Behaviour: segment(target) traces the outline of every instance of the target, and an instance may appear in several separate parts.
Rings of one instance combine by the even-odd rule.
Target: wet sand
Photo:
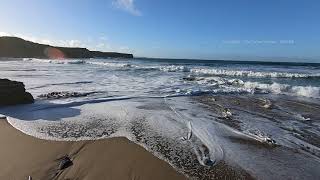
[[[26,135],[12,127],[6,120],[0,118],[0,179],[28,179],[28,176],[31,176],[33,180],[50,179],[85,179],[89,180],[108,179],[128,179],[132,180],[137,179],[144,179],[148,180],[153,179],[173,179],[177,180],[186,178],[185,176],[175,171],[170,165],[154,156],[143,148],[124,138],[114,138],[102,140],[90,141],[68,142],[62,142],[42,140]],[[73,165],[59,171],[59,165],[62,157],[67,156],[72,160]]]
[[[195,99],[203,105],[207,109],[209,109],[219,122],[227,125],[235,129],[242,131],[241,125],[243,117],[240,116],[243,114],[247,114],[246,118],[251,117],[253,119],[257,118],[262,118],[274,123],[279,124],[280,128],[291,133],[297,138],[302,140],[314,146],[320,147],[319,134],[316,134],[320,118],[320,114],[316,112],[320,111],[320,104],[318,100],[308,101],[302,98],[298,98],[282,96],[273,96],[245,95],[234,95],[232,96],[218,95],[216,96],[203,96],[195,97]],[[233,114],[231,118],[224,118],[222,113],[225,109],[229,109]],[[319,152],[310,152],[320,158]],[[297,126],[290,127],[291,122]],[[306,150],[309,151],[308,147]]]
[[[310,99],[277,95],[206,95],[204,96],[192,97],[205,108],[211,112],[211,116],[218,122],[228,126],[246,135],[251,138],[240,138],[236,136],[225,136],[232,144],[239,144],[237,145],[246,151],[241,152],[249,154],[241,159],[245,159],[250,155],[254,159],[257,166],[244,169],[258,179],[277,179],[281,177],[281,179],[319,179],[319,165],[320,149],[319,122],[320,118],[319,114],[320,106],[318,99]],[[272,168],[277,167],[280,171]],[[228,117],[226,111],[230,112]],[[273,174],[268,175],[268,171]]]

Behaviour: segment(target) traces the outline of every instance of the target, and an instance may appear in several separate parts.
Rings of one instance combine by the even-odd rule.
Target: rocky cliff
[[[133,58],[132,54],[109,52],[91,51],[85,48],[78,48],[60,47],[56,47],[48,45],[40,44],[24,40],[20,38],[14,37],[0,37],[0,57],[15,58],[41,58],[52,59],[75,58],[110,58],[108,57],[117,58]]]

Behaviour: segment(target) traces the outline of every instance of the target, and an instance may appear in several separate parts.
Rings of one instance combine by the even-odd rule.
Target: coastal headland
[[[132,54],[113,52],[109,52],[91,51],[86,48],[62,47],[58,47],[42,44],[32,42],[16,37],[0,37],[0,58],[28,58],[51,59],[56,59],[79,58],[133,58]]]

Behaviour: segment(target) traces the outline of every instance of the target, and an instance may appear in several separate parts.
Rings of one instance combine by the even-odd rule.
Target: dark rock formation
[[[119,53],[113,52],[109,52],[91,51],[85,48],[78,48],[60,47],[56,47],[48,45],[40,44],[24,40],[20,38],[14,37],[0,37],[0,57],[13,58],[41,58],[52,59],[75,58],[110,58],[108,57],[117,58],[133,58],[132,54]]]
[[[195,81],[196,79],[196,78],[192,76],[187,76],[189,77],[183,77],[183,80],[188,81]]]
[[[26,104],[35,102],[34,101],[33,96],[29,93],[25,91],[25,87],[23,83],[22,82],[12,81],[11,81],[7,79],[0,79],[0,106],[9,105]]]
[[[59,164],[58,169],[61,170],[65,169],[73,165],[73,164],[72,160],[67,156],[65,156],[61,158]]]
[[[38,96],[39,98],[44,99],[63,99],[73,97],[84,97],[94,93],[96,92],[85,93],[75,92],[70,92],[64,91],[62,92],[53,92],[46,94],[42,94]]]

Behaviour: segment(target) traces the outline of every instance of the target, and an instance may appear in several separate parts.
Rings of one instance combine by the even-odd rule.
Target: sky
[[[132,53],[137,57],[145,57],[213,59],[292,61],[301,61],[320,62],[320,1],[316,0],[183,0],[27,0],[0,0],[0,36],[17,36],[32,41],[59,46],[84,47],[93,50],[126,52]]]

